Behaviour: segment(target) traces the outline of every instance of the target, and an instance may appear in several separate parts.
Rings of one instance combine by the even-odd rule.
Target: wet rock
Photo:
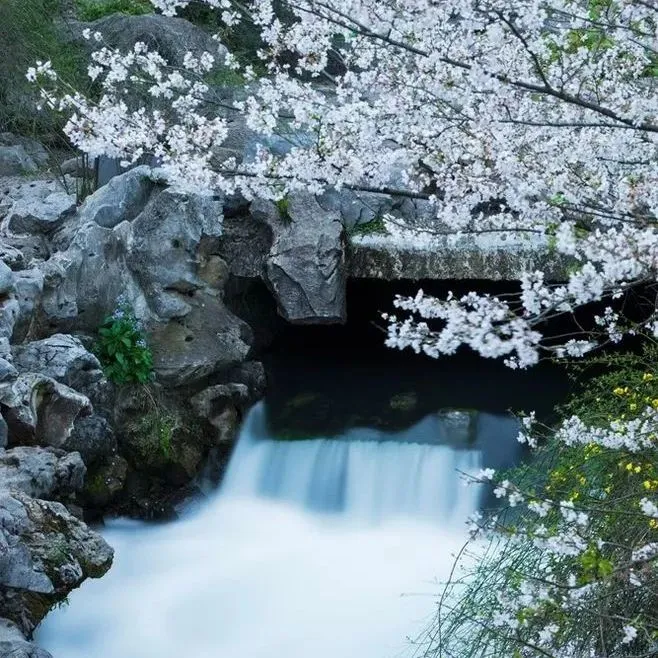
[[[119,455],[115,455],[107,462],[89,471],[82,494],[83,500],[87,507],[99,509],[107,508],[111,503],[115,501],[124,488],[127,479],[128,465],[125,459]]]
[[[5,658],[53,658],[51,654],[35,645],[31,642],[27,641],[16,624],[6,619],[0,618],[0,657]]]
[[[312,195],[297,193],[289,196],[284,213],[272,202],[257,201],[252,204],[252,215],[265,222],[273,229],[274,240],[265,264],[265,280],[276,298],[280,314],[291,323],[335,323],[344,322],[346,318],[345,289],[347,277],[342,240],[343,229],[338,212],[323,210]]]
[[[70,388],[44,375],[36,373],[22,373],[14,383],[0,391],[0,401],[5,407],[4,416],[9,428],[9,434],[12,445],[37,445],[62,447],[70,435],[75,421],[78,417],[90,414],[92,409],[89,399]]]
[[[114,456],[117,450],[117,441],[112,427],[105,418],[97,414],[78,418],[75,422],[73,429],[69,437],[63,444],[63,450],[79,452],[85,464],[89,467],[106,461]]]
[[[82,488],[84,481],[86,469],[79,454],[66,452],[59,449],[21,446],[0,452],[0,488],[14,492],[22,492],[32,497],[47,499],[66,497]]]
[[[262,397],[265,391],[267,384],[266,372],[263,364],[259,361],[244,361],[228,371],[224,377],[224,381],[234,383],[243,384],[247,387],[249,403],[254,402]]]
[[[112,564],[113,551],[101,537],[76,518],[60,503],[31,498],[23,493],[0,491],[0,608],[7,619],[15,623],[23,633],[30,634],[53,605],[65,598],[70,591],[78,586],[88,577],[96,578],[102,576]]]
[[[249,399],[249,388],[243,384],[232,383],[230,384],[222,384],[209,387],[192,397],[190,401],[194,409],[198,415],[211,421],[216,416],[229,404],[235,407],[244,407]]]
[[[108,183],[87,198],[79,209],[79,221],[83,223],[91,221],[106,228],[113,228],[121,222],[133,220],[144,208],[155,185],[151,177],[151,168],[144,166],[139,166],[111,179]]]

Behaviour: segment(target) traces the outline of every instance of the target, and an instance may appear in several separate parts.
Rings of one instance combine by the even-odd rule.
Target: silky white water
[[[88,582],[70,596],[70,606],[54,611],[45,621],[36,639],[57,658],[388,658],[418,655],[409,638],[416,636],[433,615],[440,588],[465,537],[464,519],[477,507],[477,487],[466,487],[457,472],[472,472],[483,466],[481,450],[450,447],[460,444],[459,432],[441,415],[431,415],[405,431],[389,435],[376,430],[352,429],[339,438],[279,442],[268,437],[263,404],[254,407],[246,420],[220,493],[179,522],[158,526],[122,521],[111,523],[103,534],[116,551],[115,564],[102,580]],[[505,418],[481,415],[479,431],[492,432],[504,426]],[[436,437],[444,444],[429,442]]]

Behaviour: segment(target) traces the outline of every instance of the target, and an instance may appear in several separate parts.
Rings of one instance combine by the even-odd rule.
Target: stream
[[[269,364],[270,393],[247,414],[220,489],[200,504],[191,506],[179,521],[158,526],[124,520],[109,521],[102,533],[116,551],[115,564],[103,579],[87,582],[70,596],[70,604],[49,614],[35,638],[57,658],[396,658],[423,655],[413,641],[434,616],[441,587],[466,536],[464,522],[475,509],[492,502],[478,486],[466,486],[460,473],[474,473],[483,467],[505,468],[523,459],[522,447],[516,442],[517,422],[505,409],[551,407],[564,383],[552,373],[509,373],[493,363],[456,358],[441,365],[394,354],[386,363],[326,349],[310,369],[308,355]]]

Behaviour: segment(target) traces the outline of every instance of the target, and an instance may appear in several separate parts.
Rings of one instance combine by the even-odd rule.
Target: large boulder
[[[36,372],[51,378],[76,390],[84,392],[87,388],[103,379],[103,374],[101,365],[97,358],[87,350],[79,338],[66,334],[55,334],[45,339],[14,346],[12,349],[14,365],[21,371]]]
[[[108,228],[113,228],[123,221],[130,221],[136,217],[144,207],[154,186],[150,173],[151,169],[145,166],[139,166],[111,179],[108,183],[87,198],[79,210],[80,222],[92,221],[99,225]]]
[[[186,53],[191,52],[197,57],[204,52],[210,52],[222,63],[227,51],[225,47],[213,39],[211,34],[183,19],[154,14],[140,15],[126,15],[117,13],[92,22],[82,22],[72,21],[68,23],[70,36],[88,47],[94,47],[98,44],[86,42],[82,37],[83,30],[89,29],[93,32],[97,31],[102,34],[105,44],[121,50],[132,50],[135,43],[141,42],[156,50],[173,66],[182,67]]]
[[[79,454],[51,448],[27,447],[23,446],[0,452],[0,488],[15,492],[22,492],[30,496],[44,499],[63,498],[81,489],[83,485],[86,469]]]
[[[162,381],[174,386],[190,384],[243,361],[250,349],[251,335],[249,327],[226,308],[221,298],[228,274],[228,268],[218,253],[222,226],[221,202],[209,197],[178,194],[150,183],[150,196],[132,205],[128,218],[112,228],[101,226],[94,221],[81,221],[67,248],[43,264],[44,288],[40,311],[40,325],[46,330],[94,332],[115,309],[120,295],[128,301],[147,330],[153,351],[155,370]],[[87,209],[102,207],[93,198],[104,194],[102,188],[87,201]],[[129,217],[143,202],[143,206],[136,216]],[[142,169],[138,180],[148,175]],[[101,212],[101,222],[110,215]],[[127,173],[122,178],[124,182],[131,178]]]
[[[31,498],[22,492],[0,491],[0,607],[5,617],[15,623],[24,634],[30,634],[53,605],[62,600],[88,577],[96,578],[101,576],[111,567],[113,552],[103,538],[74,516],[60,503]]]
[[[345,290],[347,277],[342,237],[343,227],[338,212],[323,209],[312,194],[298,193],[289,196],[283,206],[266,201],[257,201],[252,204],[252,213],[254,217],[268,224],[272,230],[274,237],[265,265],[265,280],[276,298],[280,314],[291,323],[338,323],[346,321],[346,307]]]
[[[16,624],[6,619],[0,618],[0,657],[5,658],[52,658],[51,654],[28,641],[26,639]]]

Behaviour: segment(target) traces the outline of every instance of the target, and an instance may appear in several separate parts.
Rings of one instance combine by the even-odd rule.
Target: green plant
[[[153,5],[147,0],[76,0],[77,13],[79,18],[84,21],[93,21],[115,13],[119,13],[131,15],[141,15],[153,12]]]
[[[288,197],[286,196],[276,200],[275,203],[277,207],[281,221],[285,224],[289,224],[292,222],[292,218],[290,214],[290,202]]]
[[[120,300],[115,312],[106,319],[99,331],[99,337],[95,347],[95,352],[104,368],[106,376],[112,381],[118,384],[135,383],[147,383],[152,377],[153,360],[151,351],[147,343],[142,325],[136,318],[132,309],[128,303]]]
[[[365,223],[355,224],[348,232],[349,236],[387,235],[388,233],[385,222],[382,216],[378,215],[370,221]]]
[[[60,131],[64,119],[57,113],[37,110],[38,94],[35,87],[27,81],[25,75],[28,68],[34,65],[37,60],[51,61],[61,79],[71,84],[82,93],[86,93],[91,84],[86,72],[88,61],[83,48],[62,38],[55,20],[61,11],[61,0],[0,0],[0,43],[6,44],[0,62],[0,131],[10,131],[26,135],[31,135],[60,147],[65,144]]]
[[[651,340],[640,353],[608,354],[593,358],[575,368],[580,389],[559,411],[564,420],[559,429],[536,427],[531,434],[546,441],[529,463],[497,477],[498,492],[514,490],[515,502],[505,493],[511,506],[493,511],[491,542],[480,546],[467,578],[461,577],[448,585],[442,597],[439,620],[431,630],[433,639],[425,655],[536,658],[543,656],[658,656],[658,594],[655,587],[658,576],[658,553],[653,556],[651,547],[658,546],[658,515],[643,510],[658,494],[658,434],[652,410],[658,409],[658,347]],[[583,422],[575,432],[563,432],[575,414]],[[553,646],[567,646],[570,653],[553,652]],[[623,428],[634,428],[628,436]]]

